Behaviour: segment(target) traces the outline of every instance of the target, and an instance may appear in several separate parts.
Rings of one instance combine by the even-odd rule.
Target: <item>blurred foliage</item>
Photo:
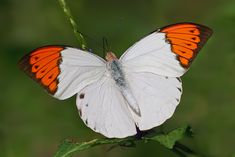
[[[143,36],[159,27],[178,22],[188,21],[206,25],[214,29],[214,34],[202,50],[189,71],[182,79],[184,88],[182,100],[173,117],[162,126],[166,130],[188,123],[195,129],[195,139],[182,141],[204,156],[223,157],[228,157],[235,154],[235,137],[234,133],[235,127],[235,117],[233,116],[235,108],[235,44],[234,40],[235,32],[235,0],[229,0],[196,0],[180,0],[174,1],[164,0],[128,1],[102,0],[98,1],[86,0],[67,0],[75,19],[78,21],[80,30],[86,34],[89,47],[97,54],[102,55],[102,37],[107,37],[114,53],[121,55],[126,49]],[[16,63],[23,55],[34,49],[43,45],[58,44],[76,46],[77,42],[72,30],[57,1],[37,0],[32,1],[28,0],[1,0],[0,7],[0,38],[1,44],[0,51],[0,64],[1,76],[0,86],[2,90],[0,97],[0,156],[7,157],[26,157],[30,156],[39,157],[51,157],[56,150],[59,140],[66,138],[79,138],[80,142],[102,137],[85,126],[78,116],[74,98],[64,101],[59,101],[46,94],[36,83],[32,81],[17,68]],[[108,147],[98,147],[88,151],[81,152],[78,156],[113,156],[128,156],[143,157],[148,151],[148,156],[168,156],[173,157],[177,155],[155,143],[141,144],[134,148],[120,148],[107,152]]]

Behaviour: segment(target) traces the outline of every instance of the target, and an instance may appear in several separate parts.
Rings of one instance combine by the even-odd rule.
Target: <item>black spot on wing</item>
[[[84,93],[81,93],[79,96],[80,99],[84,99],[85,95]]]

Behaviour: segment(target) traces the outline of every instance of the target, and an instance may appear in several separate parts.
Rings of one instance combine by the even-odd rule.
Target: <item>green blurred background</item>
[[[95,52],[102,55],[102,37],[107,36],[113,52],[120,55],[137,40],[159,27],[178,22],[195,22],[209,26],[214,30],[214,34],[202,50],[192,66],[190,71],[182,78],[184,90],[181,102],[172,118],[162,126],[166,131],[190,123],[195,133],[194,139],[190,139],[183,142],[200,154],[209,157],[224,157],[235,156],[235,71],[235,0],[180,0],[176,1],[162,0],[137,1],[115,0],[102,0],[98,1],[88,0],[67,0],[74,16],[79,25],[81,31],[93,39],[87,39],[90,48]],[[69,138],[81,141],[102,137],[85,126],[78,115],[75,103],[75,97],[65,101],[58,101],[50,96],[38,85],[17,68],[17,61],[24,55],[33,49],[47,44],[58,44],[78,46],[75,36],[57,1],[39,0],[0,0],[0,39],[1,43],[0,50],[0,90],[0,157],[51,157],[62,139]],[[141,157],[145,155],[152,156],[178,156],[156,143],[139,144],[136,148],[117,148],[107,153],[108,146],[103,146],[84,151],[77,155],[86,157],[95,156],[121,156],[125,157],[130,156]]]

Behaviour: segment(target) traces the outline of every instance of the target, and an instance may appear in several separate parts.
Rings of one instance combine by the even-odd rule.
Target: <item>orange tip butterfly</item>
[[[193,23],[179,23],[164,27],[153,32],[137,42],[127,50],[119,59],[111,52],[107,52],[105,60],[94,54],[80,49],[63,46],[45,46],[32,51],[21,59],[19,63],[21,69],[48,91],[53,97],[63,100],[77,94],[76,104],[80,115],[86,125],[96,132],[100,133],[109,138],[122,138],[137,134],[137,128],[142,131],[147,130],[160,125],[172,116],[180,100],[182,92],[182,83],[180,78],[189,68],[199,51],[211,35],[213,30],[205,26]]]

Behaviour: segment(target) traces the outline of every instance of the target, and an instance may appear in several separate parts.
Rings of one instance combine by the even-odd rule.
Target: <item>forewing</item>
[[[197,24],[191,23],[180,23],[167,26],[156,31],[147,36],[136,43],[131,47],[121,56],[120,61],[122,62],[123,66],[132,70],[135,72],[151,72],[163,76],[178,77],[184,74],[188,69],[198,53],[208,39],[212,35],[212,30],[205,26]]]
[[[152,128],[160,125],[172,116],[178,104],[179,104],[182,92],[182,86],[180,78],[166,77],[151,73],[144,72],[140,73],[133,73],[127,72],[126,75],[130,88],[139,106],[140,110],[141,116],[133,116],[135,120],[136,124],[140,130],[148,130]],[[133,115],[136,114],[132,112]]]
[[[107,137],[112,138],[122,138],[136,134],[136,129],[134,121],[128,108],[128,105],[122,94],[120,92],[115,84],[108,74],[99,80],[88,86],[78,93],[77,98],[77,107],[79,111],[81,117],[85,124],[93,130],[102,134]]]
[[[92,83],[100,78],[104,74],[105,68],[105,61],[99,57],[91,53],[78,49],[69,47],[61,46],[46,46],[37,49],[33,51],[25,56],[19,61],[19,65],[22,70],[26,72],[29,76],[40,84],[52,95],[56,98],[61,99],[65,99],[71,97],[86,86]]]

